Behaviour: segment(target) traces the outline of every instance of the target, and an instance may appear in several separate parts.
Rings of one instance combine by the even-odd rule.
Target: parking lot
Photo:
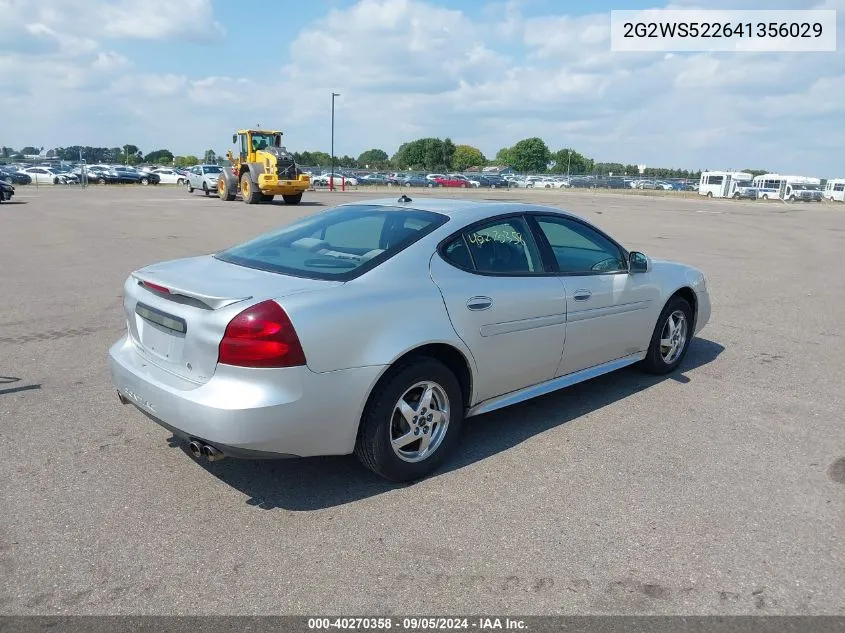
[[[549,202],[580,213],[638,251],[699,266],[708,274],[714,314],[677,374],[661,378],[627,369],[536,400],[469,420],[460,452],[437,475],[411,486],[390,485],[370,474],[352,456],[272,462],[196,462],[137,410],[120,405],[107,373],[106,350],[123,333],[122,284],[130,271],[156,261],[211,252],[337,202],[374,196],[367,192],[308,192],[300,206],[231,204],[176,188],[111,187],[21,187],[14,203],[0,205],[0,434],[4,488],[0,527],[1,603],[5,614],[234,614],[585,614],[589,613],[776,614],[845,614],[845,449],[843,381],[845,290],[837,265],[845,251],[845,213],[840,205],[796,205],[568,191],[449,191],[447,195]]]

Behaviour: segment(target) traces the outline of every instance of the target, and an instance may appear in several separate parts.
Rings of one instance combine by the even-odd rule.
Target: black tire
[[[105,185],[107,181],[106,180],[106,179],[101,177],[101,178],[98,179],[98,184]]]
[[[261,193],[257,186],[251,180],[249,173],[247,172],[242,175],[240,180],[241,192],[244,203],[249,204],[259,204]]]
[[[202,184],[202,189],[205,195],[205,196],[210,197],[210,190],[209,190],[207,182],[204,181]]]
[[[193,193],[194,189],[188,180],[187,185],[188,194],[189,193]]]
[[[675,296],[668,301],[657,320],[646,356],[641,363],[643,369],[649,373],[660,375],[668,374],[676,369],[683,361],[686,355],[693,336],[694,324],[694,315],[690,305],[683,297]],[[661,352],[661,338],[670,316],[679,311],[683,312],[686,322],[685,340],[679,354],[667,363]]]
[[[184,179],[180,178],[178,179],[176,184],[179,186],[183,186],[187,183],[186,182]]]
[[[263,203],[269,203],[273,201],[275,196],[273,195],[265,194],[261,194],[261,199],[259,200]]]
[[[362,417],[354,452],[362,464],[378,475],[391,481],[404,482],[419,480],[434,471],[449,455],[459,441],[464,414],[462,391],[458,380],[449,368],[437,360],[427,357],[414,357],[393,368],[379,381],[370,397]],[[395,408],[401,397],[414,385],[424,381],[436,383],[445,393],[448,399],[450,416],[442,441],[432,454],[417,462],[404,461],[392,448],[390,438]]]
[[[712,198],[713,196],[712,192],[708,192],[706,196],[708,198]]]
[[[282,197],[285,204],[294,205],[299,204],[302,199],[302,192],[295,194],[284,194]]]
[[[146,177],[142,177],[140,180],[140,184],[144,185],[145,186],[149,184],[149,179]]]
[[[53,182],[54,185],[58,185],[59,183],[60,182],[58,177],[54,177]]]
[[[236,182],[234,187],[231,186],[234,181],[234,177],[230,180],[223,175],[218,180],[218,187],[217,191],[219,199],[229,202],[234,201],[236,197]]]

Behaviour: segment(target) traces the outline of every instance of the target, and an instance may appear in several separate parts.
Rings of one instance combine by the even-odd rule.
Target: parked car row
[[[17,164],[0,165],[0,179],[6,180],[14,184],[63,185],[80,184],[84,180],[89,183],[106,184],[167,184],[186,185],[188,181],[188,170],[173,167],[135,166],[111,164],[79,164],[73,165],[50,163],[37,165]]]
[[[429,187],[476,188],[480,187],[499,188],[506,188],[510,186],[509,182],[501,176],[493,175],[449,173],[421,173],[403,172],[381,173],[362,173],[338,171],[332,172],[313,169],[307,169],[303,172],[308,174],[314,186],[332,186],[333,188],[366,186]]]

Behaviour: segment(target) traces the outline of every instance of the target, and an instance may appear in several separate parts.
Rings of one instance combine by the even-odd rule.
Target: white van
[[[752,174],[744,172],[714,171],[706,171],[701,174],[698,190],[699,194],[710,198],[714,197],[721,198],[744,198],[757,199],[757,192],[753,185]]]
[[[828,200],[832,201],[845,202],[845,179],[832,179],[827,181],[823,193],[823,197]]]
[[[759,175],[753,179],[753,183],[758,192],[758,197],[762,199],[778,199],[792,201],[822,201],[821,180],[818,178],[801,176],[773,174]]]

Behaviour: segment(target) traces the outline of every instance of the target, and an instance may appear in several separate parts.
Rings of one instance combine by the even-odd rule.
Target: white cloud
[[[401,142],[422,136],[446,136],[479,146],[487,155],[526,136],[541,136],[554,150],[569,145],[601,160],[685,167],[762,167],[823,175],[845,175],[840,141],[845,133],[845,58],[840,54],[705,54],[611,53],[608,14],[525,17],[517,0],[487,6],[477,17],[424,0],[362,0],[350,7],[315,15],[312,25],[289,38],[287,59],[272,80],[267,75],[205,76],[149,68],[119,54],[121,40],[218,37],[222,34],[209,1],[197,0],[177,2],[89,0],[84,6],[97,8],[98,20],[87,18],[73,2],[0,0],[0,9],[18,20],[0,36],[0,87],[16,85],[19,90],[0,93],[0,109],[11,114],[4,123],[21,135],[16,143],[117,145],[128,140],[144,148],[169,147],[177,152],[201,152],[210,146],[222,151],[233,129],[258,122],[284,129],[289,148],[328,150],[331,92],[337,92],[335,146],[338,153],[356,154],[373,146],[393,152]],[[789,6],[839,8],[845,0],[821,0],[800,5],[793,0]],[[675,0],[673,7],[695,7],[702,2]],[[732,2],[707,2],[708,7],[733,8]],[[203,19],[185,20],[186,13]]]
[[[108,39],[129,39],[156,40],[178,37],[196,40],[205,40],[219,36],[225,32],[222,26],[215,21],[211,0],[87,0],[80,2],[69,0],[0,0],[0,13],[3,17],[4,28],[0,38],[0,51],[14,36],[14,27],[22,25],[32,33],[33,29],[52,34],[62,33],[62,37],[74,38],[83,35],[88,43],[101,38]]]

